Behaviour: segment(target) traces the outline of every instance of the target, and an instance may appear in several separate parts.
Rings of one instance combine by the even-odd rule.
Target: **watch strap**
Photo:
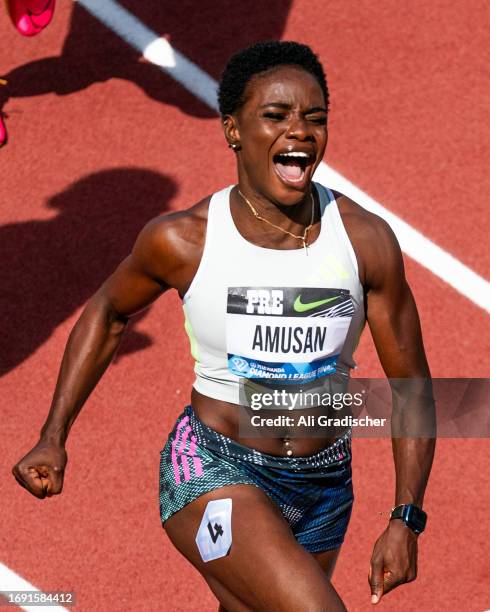
[[[413,504],[401,504],[392,509],[390,520],[397,519],[401,519],[414,533],[419,534],[423,532],[425,528],[427,519],[427,515],[424,511]]]
[[[393,519],[403,519],[404,517],[404,511],[406,504],[401,504],[403,505],[399,505],[392,509],[391,515],[390,516],[390,520]]]

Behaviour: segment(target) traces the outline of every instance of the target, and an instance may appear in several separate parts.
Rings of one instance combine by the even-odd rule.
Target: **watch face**
[[[406,508],[406,514],[404,519],[407,525],[416,532],[419,533],[424,530],[426,525],[427,517],[426,513],[416,507],[417,506],[409,505]]]

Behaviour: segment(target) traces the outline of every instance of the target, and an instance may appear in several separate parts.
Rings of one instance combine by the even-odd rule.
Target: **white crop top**
[[[356,257],[346,232],[333,193],[328,189],[315,182],[320,199],[321,225],[319,236],[308,248],[282,250],[259,247],[246,240],[237,230],[230,211],[230,186],[214,194],[210,201],[204,249],[199,267],[183,300],[185,328],[190,340],[192,356],[195,360],[195,389],[207,397],[240,404],[239,382],[244,378],[253,383],[306,384],[337,372],[347,376],[354,365],[353,354],[365,322],[362,287],[359,279]]]

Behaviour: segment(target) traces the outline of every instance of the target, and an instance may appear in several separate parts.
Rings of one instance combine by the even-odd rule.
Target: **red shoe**
[[[7,133],[5,124],[4,120],[4,116],[2,112],[0,110],[0,148],[7,143]]]
[[[56,0],[6,0],[7,8],[11,19],[18,32],[25,36],[33,36],[39,34],[52,20],[54,13]]]
[[[6,116],[0,108],[0,147],[1,147],[7,143],[7,135],[6,126],[4,121],[4,117]],[[7,85],[7,81],[4,79],[0,78],[0,86],[2,86]]]

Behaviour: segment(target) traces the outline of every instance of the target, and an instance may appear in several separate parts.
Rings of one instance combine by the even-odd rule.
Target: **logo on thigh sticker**
[[[227,555],[231,547],[232,541],[231,521],[232,507],[232,498],[216,500],[208,502],[196,536],[196,543],[202,558],[205,563]]]

